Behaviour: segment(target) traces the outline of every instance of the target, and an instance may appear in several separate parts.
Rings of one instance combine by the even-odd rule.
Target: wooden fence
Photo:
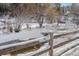
[[[53,42],[54,38],[60,37],[61,36],[75,33],[79,32],[79,30],[76,31],[67,33],[54,36],[53,33],[54,32],[47,32],[44,34],[48,34],[50,38],[51,39],[45,40],[45,37],[35,39],[31,40],[18,43],[14,44],[7,45],[3,46],[0,46],[0,55],[11,54],[11,56],[13,52],[26,48],[27,48],[38,45],[39,44],[43,44],[41,48],[33,52],[28,53],[24,54],[24,55],[28,56],[26,55],[36,56],[44,53],[48,51],[49,51],[49,55],[52,56],[53,56],[53,47],[54,49]],[[45,43],[48,42],[48,44]],[[44,41],[41,41],[42,40]]]

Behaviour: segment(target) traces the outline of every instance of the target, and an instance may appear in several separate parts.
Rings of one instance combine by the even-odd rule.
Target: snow
[[[1,35],[3,33],[1,29],[0,32]]]
[[[23,40],[27,40],[33,38],[38,38],[44,36],[42,34],[35,32],[37,33],[33,32],[30,32],[32,31],[28,32],[22,31],[23,32],[9,34],[7,35],[0,35],[0,43],[2,43],[13,40],[18,40],[16,39]]]
[[[30,23],[28,24],[30,28],[34,28],[39,27],[39,24],[37,23]]]
[[[27,24],[30,28],[38,28],[39,27],[39,23],[26,23],[22,24],[22,29],[23,29],[27,28]],[[49,24],[45,23],[42,25],[43,27],[48,26],[52,26],[52,24]],[[53,24],[55,26],[57,24]]]

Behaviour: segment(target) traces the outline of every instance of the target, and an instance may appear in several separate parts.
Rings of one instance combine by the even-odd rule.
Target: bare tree
[[[52,20],[58,21],[59,16],[60,14],[59,15],[60,9],[59,11],[60,5],[61,4],[55,4],[55,7],[53,4],[49,4],[37,3],[29,4],[31,3],[27,4],[25,3],[26,4],[21,3],[19,4],[10,4],[9,11],[11,12],[11,16],[15,16],[16,20],[16,27],[18,30],[19,32],[20,30],[21,25],[20,27],[21,23],[25,22],[23,21],[27,19],[28,16],[30,19],[34,18],[32,19],[36,19],[36,20],[39,24],[41,29],[43,22],[45,16],[52,24]]]

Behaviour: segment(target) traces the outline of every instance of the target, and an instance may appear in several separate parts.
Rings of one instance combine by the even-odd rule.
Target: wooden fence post
[[[49,54],[51,56],[53,56],[53,33],[51,32],[49,33],[50,37],[49,44],[50,45]]]

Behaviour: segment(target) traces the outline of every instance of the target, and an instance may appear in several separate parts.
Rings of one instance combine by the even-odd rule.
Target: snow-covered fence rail
[[[54,38],[56,38],[67,35],[77,33],[79,32],[79,30],[75,30],[77,31],[74,31],[62,34],[55,35]]]
[[[7,46],[3,46],[3,49],[0,50],[0,55],[4,55],[15,51],[28,47],[27,48],[31,46],[35,45],[40,42],[36,41],[28,44],[20,45],[17,44],[12,46],[8,45]],[[21,44],[21,43],[20,42],[20,44]],[[12,45],[12,44],[11,43],[11,45]],[[4,48],[5,47],[7,48]]]

